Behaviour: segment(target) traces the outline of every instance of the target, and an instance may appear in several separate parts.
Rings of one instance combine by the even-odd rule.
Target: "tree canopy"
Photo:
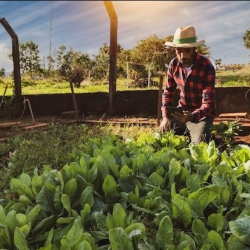
[[[248,49],[250,49],[250,29],[246,31],[244,37],[243,35],[244,46]]]
[[[105,43],[100,48],[98,54],[93,56],[93,59],[86,53],[80,51],[76,51],[63,45],[59,46],[57,50],[55,50],[54,55],[47,56],[48,62],[48,69],[41,69],[38,45],[31,41],[28,42],[19,44],[20,60],[20,68],[22,74],[43,73],[46,75],[56,74],[67,79],[72,78],[72,75],[81,75],[81,79],[107,80],[109,72],[109,57],[110,47]],[[129,67],[129,74],[132,79],[139,77],[147,77],[150,70],[151,76],[155,76],[159,71],[164,72],[171,59],[176,56],[174,48],[166,48],[164,44],[167,41],[173,41],[173,36],[172,35],[161,38],[154,34],[146,38],[139,41],[133,49],[125,49],[119,44],[117,44],[117,75],[126,77],[128,73],[128,65]],[[205,45],[196,48],[203,55],[210,56],[210,49]]]
[[[27,73],[32,75],[32,74],[41,70],[40,59],[39,54],[40,52],[38,48],[38,45],[36,44],[32,41],[29,41],[25,43],[19,43],[19,51],[20,69],[22,74],[26,74]],[[12,54],[9,54],[9,58],[13,59],[12,58]]]

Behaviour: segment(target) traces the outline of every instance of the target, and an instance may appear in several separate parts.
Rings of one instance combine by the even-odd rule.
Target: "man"
[[[162,121],[159,127],[160,132],[164,132],[167,128],[169,126],[174,129],[180,129],[187,128],[192,142],[196,144],[202,141],[209,142],[211,134],[210,131],[215,115],[216,108],[215,99],[215,70],[209,59],[197,52],[195,48],[200,45],[204,44],[205,40],[197,40],[196,32],[194,27],[189,26],[184,28],[179,28],[175,31],[173,42],[165,42],[166,46],[174,47],[176,52],[176,57],[172,59],[168,67],[166,84],[163,95],[162,106]],[[178,107],[182,107],[183,113],[176,112],[171,114],[171,118],[167,113],[167,108],[173,105],[173,100],[174,92],[178,86],[180,93],[180,98],[178,102]]]

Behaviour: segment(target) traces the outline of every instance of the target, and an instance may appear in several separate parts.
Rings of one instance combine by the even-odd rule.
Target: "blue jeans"
[[[182,123],[173,118],[171,120],[171,127],[175,132],[177,134],[189,135],[192,142],[196,144],[201,143],[199,142],[203,141],[207,143],[212,139],[211,132],[211,128],[213,124],[213,120],[215,120],[211,117],[206,117],[205,119],[197,123],[190,122],[184,123]]]

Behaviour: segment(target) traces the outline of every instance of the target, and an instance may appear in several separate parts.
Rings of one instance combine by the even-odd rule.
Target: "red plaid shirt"
[[[171,60],[167,73],[167,77],[166,86],[163,93],[162,104],[162,117],[167,116],[167,111],[165,107],[172,106],[172,102],[175,89],[178,87],[180,91],[180,99],[178,103],[178,107],[182,107],[184,110],[192,112],[194,116],[193,122],[198,122],[204,119],[209,116],[214,118],[216,109],[215,96],[215,70],[209,59],[196,52],[193,64],[187,76],[186,77],[185,69],[182,65],[178,60],[177,57]]]

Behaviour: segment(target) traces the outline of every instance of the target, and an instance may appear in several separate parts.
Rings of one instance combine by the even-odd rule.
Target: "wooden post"
[[[70,81],[71,92],[72,94],[72,99],[74,107],[77,120],[78,123],[79,121],[79,117],[77,104],[75,95],[73,85],[74,84]]]
[[[127,68],[126,66],[127,72],[127,88],[129,88],[129,77],[130,79],[129,70],[129,63],[127,60],[126,64]]]
[[[118,24],[117,16],[112,3],[111,1],[104,1],[105,6],[110,18],[110,58],[109,77],[109,99],[110,105],[109,107],[110,115],[114,115],[114,98],[116,91],[116,83],[117,55],[117,22]]]
[[[12,52],[14,72],[14,73],[15,93],[16,97],[20,97],[22,93],[21,92],[21,82],[20,67],[19,48],[19,44],[17,35],[15,33],[5,18],[1,18],[0,21],[5,29],[8,33],[12,39]]]
[[[164,74],[160,73],[159,72],[160,77],[159,88],[158,95],[158,99],[157,114],[157,121],[158,125],[160,125],[161,115],[162,98],[162,96],[163,82]]]
[[[32,109],[30,102],[30,100],[29,99],[25,99],[23,103],[24,103],[24,106],[27,101],[28,103],[28,104],[30,112],[32,119],[34,125],[35,123],[35,121]]]
[[[148,73],[148,89],[150,87],[151,73],[151,64],[149,64]]]

